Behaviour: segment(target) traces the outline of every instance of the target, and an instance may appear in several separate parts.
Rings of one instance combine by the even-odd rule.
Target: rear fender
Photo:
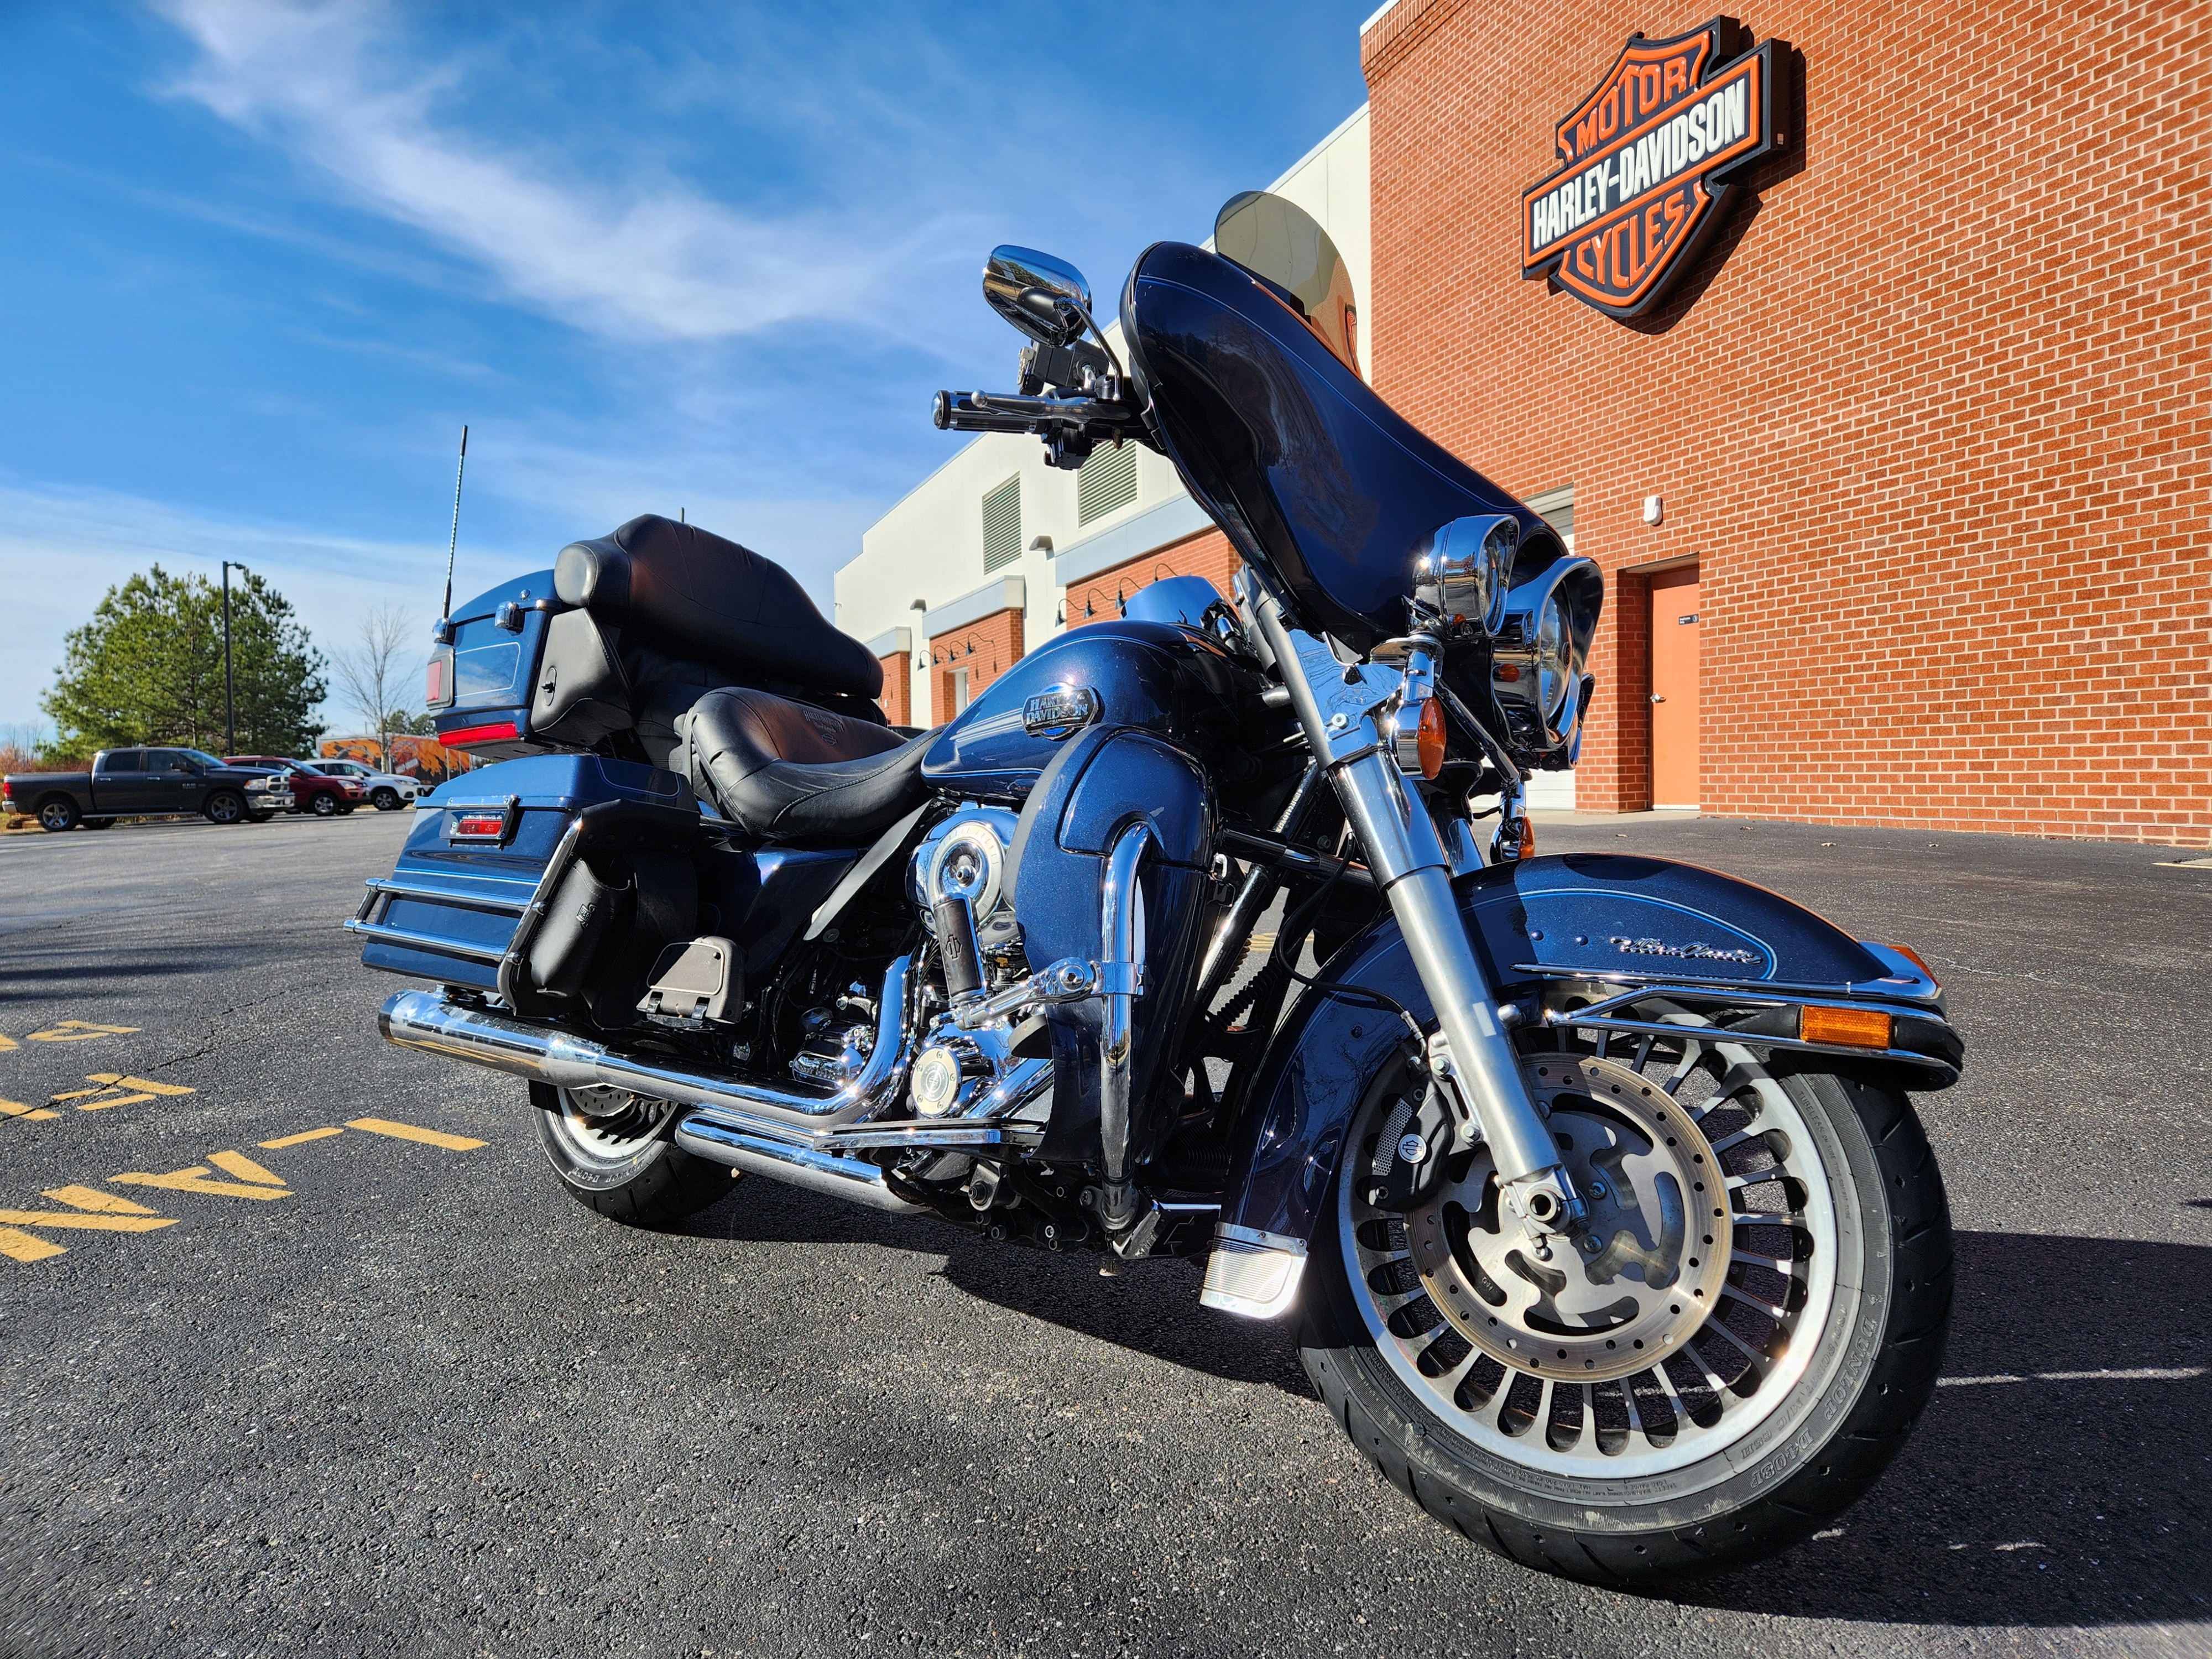
[[[1944,1018],[1941,990],[1907,958],[1886,946],[1857,942],[1815,914],[1753,884],[1694,866],[1635,856],[1571,854],[1492,867],[1454,884],[1471,939],[1501,997],[1559,1024],[1635,1033],[1659,1023],[1662,1012],[1686,1011],[1729,1026],[1733,1038],[1758,1051],[1806,1051],[1848,1056],[1848,1069],[1911,1090],[1944,1088],[1958,1078],[1963,1048]],[[1246,1243],[1301,1251],[1318,1223],[1352,1117],[1369,1086],[1410,1036],[1402,1020],[1371,1006],[1314,991],[1300,998],[1255,1072],[1224,1197],[1222,1223]],[[1433,1011],[1395,921],[1386,916],[1332,957],[1325,977],[1384,994],[1427,1024]],[[1796,1035],[1802,1010],[1814,1006],[1887,1013],[1893,1040],[1881,1050],[1805,1042]]]

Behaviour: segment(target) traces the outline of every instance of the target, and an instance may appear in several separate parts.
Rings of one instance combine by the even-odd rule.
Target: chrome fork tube
[[[1155,839],[1149,824],[1140,822],[1121,831],[1109,854],[1103,897],[1104,958],[1099,964],[1103,1018],[1101,1037],[1101,1130],[1103,1175],[1101,1219],[1109,1234],[1121,1231],[1129,1224],[1132,1209],[1129,1160],[1133,1000],[1143,992],[1143,899],[1138,884],[1139,860]]]
[[[1315,754],[1325,765],[1377,884],[1387,895],[1417,972],[1433,1004],[1449,1060],[1443,1066],[1491,1151],[1500,1182],[1517,1212],[1539,1226],[1566,1218],[1578,1205],[1546,1122],[1526,1088],[1510,1038],[1496,1018],[1496,994],[1472,947],[1450,884],[1449,863],[1432,818],[1407,793],[1376,717],[1390,692],[1379,687],[1387,668],[1339,664],[1322,642],[1308,635],[1292,636],[1273,596],[1261,593],[1253,607]]]

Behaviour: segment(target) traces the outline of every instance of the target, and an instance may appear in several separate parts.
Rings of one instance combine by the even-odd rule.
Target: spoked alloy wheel
[[[733,1182],[728,1168],[682,1152],[669,1139],[677,1108],[623,1091],[599,1088],[583,1091],[555,1090],[533,1083],[531,1091],[542,1147],[563,1186],[580,1202],[611,1219],[650,1229],[671,1226],[728,1194]]]
[[[1553,1237],[1546,1261],[1502,1203],[1486,1148],[1457,1155],[1434,1194],[1401,1216],[1370,1208],[1361,1195],[1387,1116],[1409,1088],[1405,1075],[1380,1079],[1355,1122],[1335,1195],[1334,1237],[1309,1289],[1307,1369],[1352,1435],[1424,1505],[1487,1546],[1533,1565],[1596,1582],[1664,1583],[1768,1553],[1808,1534],[1855,1499],[1893,1454],[1933,1387],[1948,1313],[1948,1221],[1933,1159],[1902,1097],[1828,1073],[1772,1066],[1682,1012],[1683,1035],[1524,1054],[1523,1069],[1590,1212],[1578,1235]]]

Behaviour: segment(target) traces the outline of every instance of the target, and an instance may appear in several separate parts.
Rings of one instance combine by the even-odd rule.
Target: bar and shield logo
[[[1723,216],[1732,180],[1787,143],[1776,125],[1778,101],[1777,42],[1750,48],[1748,33],[1732,19],[1717,18],[1695,31],[1663,41],[1633,37],[1594,91],[1556,127],[1559,170],[1522,196],[1523,276],[1548,278],[1609,317],[1632,319],[1653,306]]]

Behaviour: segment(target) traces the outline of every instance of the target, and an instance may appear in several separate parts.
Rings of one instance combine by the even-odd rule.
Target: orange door
[[[1699,574],[1695,566],[1656,574],[1650,578],[1652,801],[1658,807],[1694,807],[1699,803]]]

